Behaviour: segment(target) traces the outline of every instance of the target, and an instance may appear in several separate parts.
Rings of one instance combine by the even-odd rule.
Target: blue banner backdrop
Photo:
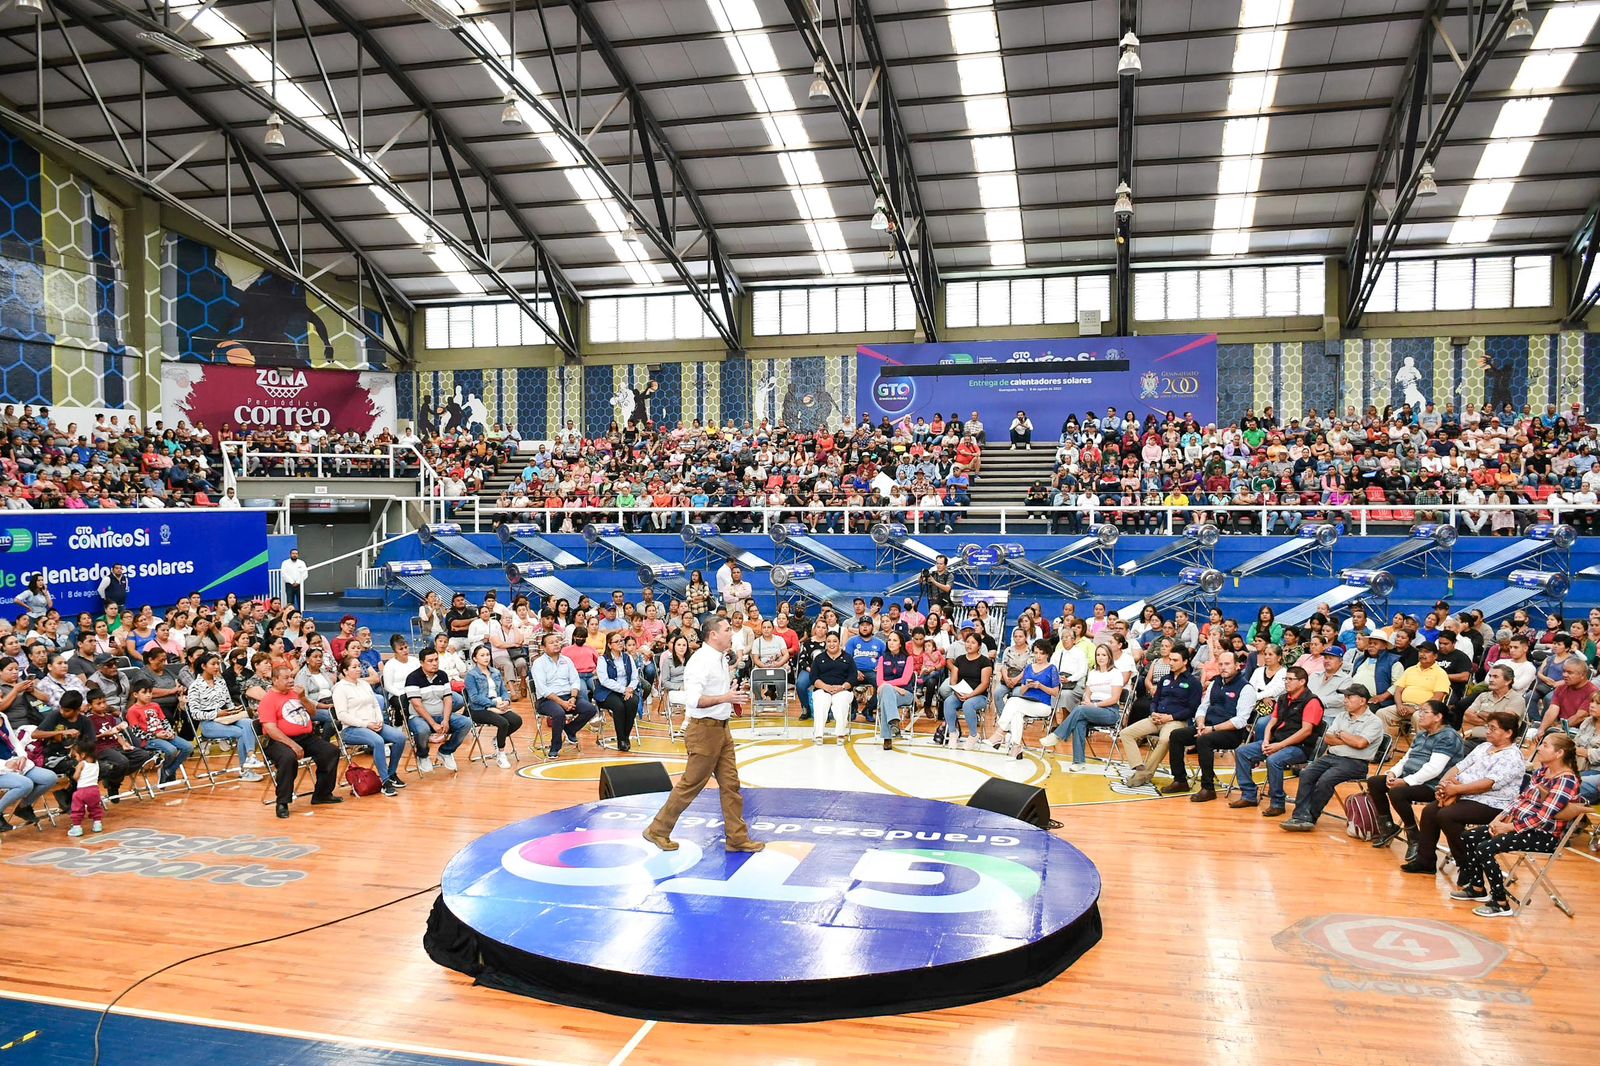
[[[57,608],[65,617],[102,607],[97,585],[115,563],[122,563],[128,575],[130,603],[163,607],[194,591],[211,600],[233,592],[244,599],[268,592],[267,520],[265,514],[253,512],[83,512],[76,514],[31,514],[9,511],[0,522],[0,586],[7,601],[19,593],[34,573],[43,572]]]
[[[1026,410],[1035,423],[1036,439],[1054,440],[1066,415],[1116,408],[1119,415],[1131,408],[1141,417],[1173,411],[1179,415],[1192,414],[1203,425],[1217,421],[1217,337],[1213,334],[858,346],[856,413],[895,420],[955,412],[964,420],[977,410],[990,439],[1003,439],[1016,411]]]

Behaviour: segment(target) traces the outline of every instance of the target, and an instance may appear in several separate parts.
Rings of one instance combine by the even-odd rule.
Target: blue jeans
[[[35,765],[22,773],[0,773],[0,788],[4,793],[0,798],[0,814],[14,805],[30,806],[57,784],[58,774]]]
[[[237,757],[241,768],[256,751],[258,743],[253,722],[247,717],[233,724],[227,725],[212,721],[203,721],[199,723],[200,737],[207,739],[223,739],[235,741]]]
[[[470,718],[453,710],[446,721],[450,731],[448,738],[440,745],[438,752],[441,756],[453,754],[460,746],[473,725]],[[414,714],[408,719],[418,758],[427,758],[429,754],[432,729],[424,717]]]
[[[801,670],[796,676],[797,698],[803,716],[808,717],[812,715],[812,679],[809,671]]]
[[[1600,770],[1585,772],[1580,779],[1580,798],[1586,804],[1593,806],[1600,802]]]
[[[147,747],[163,754],[164,760],[158,781],[164,785],[174,779],[181,764],[187,760],[193,751],[193,743],[181,737],[175,736],[171,739],[153,738],[149,740]]]
[[[909,692],[885,684],[877,687],[878,709],[877,726],[880,739],[892,739],[894,727],[899,723],[901,715],[899,709],[902,704],[908,707],[912,707],[912,698]]]
[[[396,726],[384,724],[379,731],[358,727],[346,727],[341,734],[346,745],[366,745],[371,751],[375,770],[381,780],[388,781],[398,773],[405,746],[405,733]]]
[[[979,718],[989,701],[988,694],[973,695],[964,700],[952,691],[944,700],[944,714],[948,736],[952,741],[959,736],[959,717],[964,716],[967,722],[969,735],[977,738]]]
[[[1253,777],[1253,769],[1264,760],[1267,768],[1267,781],[1269,792],[1269,802],[1272,807],[1283,808],[1286,804],[1286,794],[1284,786],[1285,771],[1288,766],[1308,761],[1302,746],[1295,745],[1280,749],[1269,756],[1264,754],[1264,744],[1258,740],[1238,747],[1235,752],[1235,780],[1240,788],[1242,799],[1254,803],[1259,795]]]
[[[1072,739],[1072,763],[1081,765],[1085,762],[1087,733],[1091,726],[1113,726],[1121,719],[1120,709],[1113,707],[1101,707],[1089,704],[1081,704],[1072,710],[1066,719],[1053,733],[1060,740]]]

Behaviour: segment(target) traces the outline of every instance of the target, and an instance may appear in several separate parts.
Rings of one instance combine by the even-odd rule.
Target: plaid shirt
[[[1578,796],[1579,782],[1578,776],[1566,771],[1551,775],[1540,769],[1507,812],[1515,831],[1538,830],[1555,833],[1556,815]]]

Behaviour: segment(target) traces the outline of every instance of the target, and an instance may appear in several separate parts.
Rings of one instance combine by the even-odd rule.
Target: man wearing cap
[[[1380,739],[1384,734],[1384,723],[1368,710],[1369,690],[1357,683],[1351,683],[1343,691],[1345,704],[1323,736],[1324,753],[1300,771],[1294,814],[1280,826],[1289,832],[1310,832],[1332,796],[1338,784],[1367,777],[1373,760],[1381,753]]]
[[[1302,660],[1301,665],[1307,670],[1309,687],[1322,703],[1326,714],[1336,715],[1345,708],[1344,689],[1354,683],[1350,674],[1343,670],[1345,650],[1341,645],[1330,645],[1323,649],[1318,657],[1320,662]],[[1313,666],[1320,666],[1320,670],[1313,672]]]
[[[1357,637],[1355,654],[1350,658],[1349,673],[1351,682],[1361,684],[1373,695],[1369,702],[1369,709],[1381,716],[1388,712],[1395,698],[1394,688],[1404,670],[1390,648],[1393,635],[1386,629],[1379,629],[1369,634]]]
[[[1375,848],[1385,848],[1404,830],[1408,845],[1407,862],[1414,861],[1420,842],[1413,808],[1415,804],[1431,802],[1435,798],[1434,787],[1443,774],[1463,758],[1465,747],[1461,735],[1447,724],[1437,702],[1429,702],[1418,708],[1413,717],[1414,735],[1407,756],[1386,773],[1375,774],[1367,779],[1366,788],[1376,813],[1376,829],[1372,843]],[[1509,691],[1509,679],[1501,675],[1501,685]]]
[[[612,602],[608,602],[601,605],[601,615],[598,625],[598,631],[603,634],[630,629],[629,624],[619,614],[619,610],[616,604]]]
[[[103,653],[95,656],[92,661],[94,670],[87,680],[89,687],[102,693],[106,698],[109,708],[119,715],[126,711],[129,695],[129,681],[120,671],[116,657]]]
[[[1409,722],[1418,706],[1430,700],[1448,701],[1451,685],[1449,676],[1437,662],[1438,647],[1430,640],[1417,646],[1418,656],[1417,664],[1404,670],[1394,689],[1396,698],[1392,707],[1378,711],[1379,715],[1390,732],[1397,730],[1401,720]]]

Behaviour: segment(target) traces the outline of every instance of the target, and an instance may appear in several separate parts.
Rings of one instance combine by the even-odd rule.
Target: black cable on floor
[[[439,890],[442,884],[437,884],[361,910],[298,929],[253,941],[209,950],[180,959],[138,979],[121,991],[100,1013],[94,1032],[92,1066],[99,1066],[101,1055],[101,1037],[104,1024],[113,1009],[120,1001],[147,981],[177,967],[209,957],[256,946],[261,946],[326,928],[391,907]]]

